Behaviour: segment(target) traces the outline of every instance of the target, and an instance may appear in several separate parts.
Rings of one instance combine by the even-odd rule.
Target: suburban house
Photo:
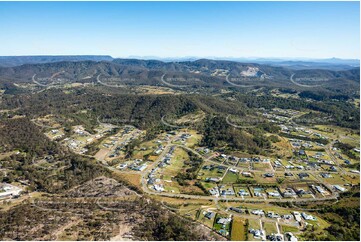
[[[215,215],[215,213],[213,212],[207,212],[204,217],[209,218],[207,219],[212,219]]]

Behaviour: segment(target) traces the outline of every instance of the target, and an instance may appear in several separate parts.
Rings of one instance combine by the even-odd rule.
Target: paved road
[[[119,84],[113,85],[105,83],[100,80],[100,76],[103,74],[99,74],[96,79],[97,79],[97,82],[102,85],[109,87],[122,88],[126,87],[126,85],[119,85],[121,84],[117,85]]]
[[[293,78],[295,74],[292,74],[290,77],[290,81],[294,84],[298,86],[311,88],[315,87],[319,87],[323,85],[308,85],[297,83],[297,82],[293,80]]]
[[[186,85],[180,85],[172,84],[164,80],[164,78],[166,74],[163,74],[161,77],[161,82],[168,86],[178,88],[183,88],[188,86]]]
[[[236,84],[230,81],[229,78],[230,74],[229,73],[226,77],[226,82],[233,86],[246,88],[248,87],[252,87],[255,85],[246,85]]]
[[[51,84],[42,84],[37,81],[36,82],[35,76],[36,78],[36,74],[35,73],[32,77],[32,81],[36,84],[40,86],[46,87],[51,86],[54,84],[54,80],[53,79],[57,76],[63,73],[65,73],[65,71],[62,71],[55,73],[48,79],[53,82],[49,83]]]
[[[36,74],[35,73],[32,77],[32,81],[36,84],[40,86],[47,87],[50,85],[54,84],[53,83],[47,84],[49,85],[42,84],[35,80],[35,78]]]

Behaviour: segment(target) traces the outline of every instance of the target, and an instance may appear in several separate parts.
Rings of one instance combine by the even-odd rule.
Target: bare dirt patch
[[[95,154],[95,158],[98,160],[104,160],[109,151],[110,150],[105,149],[101,149]]]
[[[115,197],[130,196],[135,194],[135,192],[126,187],[115,180],[107,177],[101,176],[85,183],[80,186],[74,188],[67,192],[67,195],[71,197]]]

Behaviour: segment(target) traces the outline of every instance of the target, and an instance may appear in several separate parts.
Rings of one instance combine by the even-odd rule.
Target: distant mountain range
[[[310,60],[284,60],[286,61],[278,60],[280,61],[274,60],[256,60],[256,63],[263,64],[267,64],[269,65],[285,67],[296,70],[309,69],[317,69],[340,70],[346,70],[355,68],[360,66],[360,61],[358,60],[346,59],[339,59],[334,58],[330,59]]]
[[[360,60],[354,59],[341,59],[337,58],[323,59],[312,59],[300,58],[296,59],[270,58],[238,58],[226,57],[222,58],[216,57],[211,57],[207,60],[229,61],[244,63],[266,64],[266,65],[283,67],[295,70],[310,69],[325,69],[338,71],[339,70],[348,70],[360,66]],[[110,61],[116,60],[121,63],[120,59],[129,62],[129,60],[157,61],[169,63],[170,62],[189,62],[198,60],[201,58],[193,57],[171,58],[161,58],[153,56],[149,56],[139,57],[135,56],[127,59],[113,58],[112,56],[104,55],[74,55],[54,56],[48,55],[50,56],[0,56],[0,67],[13,67],[25,64],[32,64],[51,63],[65,61],[75,62],[84,61]]]
[[[110,56],[102,55],[77,55],[51,56],[52,55],[47,56],[43,55],[45,56],[0,56],[0,67],[10,67],[19,66],[25,64],[34,64],[49,63],[65,61],[111,61],[114,59]]]

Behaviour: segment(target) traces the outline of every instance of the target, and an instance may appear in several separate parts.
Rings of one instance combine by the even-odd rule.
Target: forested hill
[[[315,86],[328,89],[341,89],[346,88],[350,90],[358,89],[360,77],[359,68],[349,70],[337,71],[318,69],[296,70],[292,70],[285,67],[279,67],[250,63],[241,63],[232,61],[228,61],[201,59],[194,61],[172,62],[164,62],[156,60],[120,59],[111,59],[107,57],[90,57],[91,60],[81,61],[77,60],[88,57],[74,57],[77,61],[71,61],[51,62],[62,58],[49,59],[45,57],[43,61],[49,63],[28,64],[12,67],[0,67],[0,83],[29,83],[33,82],[34,74],[38,78],[48,79],[55,76],[67,81],[68,82],[96,82],[96,78],[100,74],[104,77],[126,80],[126,85],[167,85],[161,79],[162,75],[166,74],[166,78],[184,79],[181,84],[189,86],[206,87],[238,87],[237,85],[247,85],[251,87],[291,87],[299,89],[308,89],[304,86]],[[291,82],[291,75],[294,75],[294,83]],[[296,85],[299,81],[301,85]]]
[[[189,95],[142,95],[122,94],[106,96],[96,91],[87,89],[65,94],[62,90],[56,89],[52,89],[29,96],[27,95],[8,96],[3,98],[0,108],[18,110],[13,114],[22,115],[32,118],[53,113],[70,116],[73,118],[80,118],[79,110],[88,110],[86,114],[83,118],[96,124],[97,117],[107,118],[108,119],[115,118],[124,122],[125,120],[134,125],[144,128],[148,128],[154,125],[160,124],[161,118],[166,115],[181,115],[200,110],[209,114],[218,113],[222,113],[225,115],[230,113],[240,115],[245,114],[245,106],[240,103],[209,96]]]

